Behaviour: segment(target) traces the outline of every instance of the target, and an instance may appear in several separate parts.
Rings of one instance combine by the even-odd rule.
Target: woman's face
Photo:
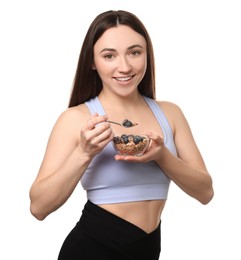
[[[94,46],[94,60],[93,69],[96,69],[102,81],[103,87],[103,91],[107,93],[111,92],[122,96],[126,96],[136,91],[139,84],[144,76],[146,71],[147,61],[146,41],[145,41],[144,37],[129,27],[124,25],[120,25],[109,29],[98,39]]]

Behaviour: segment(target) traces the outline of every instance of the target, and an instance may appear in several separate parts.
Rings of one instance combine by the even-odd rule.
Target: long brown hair
[[[155,66],[153,48],[150,37],[143,23],[133,14],[129,12],[121,10],[116,11],[107,11],[100,14],[94,19],[90,26],[84,39],[80,53],[76,71],[74,79],[72,91],[69,102],[69,108],[80,104],[98,95],[102,89],[102,83],[97,71],[92,69],[94,54],[94,45],[107,29],[121,25],[127,25],[145,38],[147,46],[147,68],[144,76],[138,87],[140,93],[148,97],[155,99]]]

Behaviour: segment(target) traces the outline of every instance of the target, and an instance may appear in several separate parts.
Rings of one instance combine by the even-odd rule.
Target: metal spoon
[[[120,126],[128,128],[131,127],[138,125],[137,123],[134,123],[127,119],[124,119],[122,123],[115,122],[113,121],[107,120],[107,122],[119,125]]]

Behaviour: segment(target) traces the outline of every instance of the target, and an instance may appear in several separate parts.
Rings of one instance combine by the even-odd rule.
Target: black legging
[[[101,208],[89,201],[87,201],[83,210],[80,220],[66,238],[61,248],[58,258],[58,260],[136,260],[158,260],[161,248],[160,241],[160,223],[156,230],[148,234],[138,227]]]

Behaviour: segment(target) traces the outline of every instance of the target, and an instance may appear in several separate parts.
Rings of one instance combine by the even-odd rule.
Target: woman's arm
[[[181,110],[177,105],[167,102],[159,102],[160,105],[169,121],[173,131],[174,141],[177,151],[177,156],[173,155],[164,145],[163,138],[154,133],[147,133],[148,137],[152,140],[150,147],[143,156],[137,157],[128,156],[124,157],[116,155],[116,160],[138,161],[146,162],[154,159],[167,176],[181,188],[184,192],[193,197],[202,203],[207,204],[213,197],[214,193],[212,183],[212,179],[206,168],[205,164],[193,137],[190,127],[184,115]]]
[[[92,159],[98,153],[112,140],[113,134],[109,123],[105,122],[107,117],[95,115],[89,120],[83,119],[78,108],[72,108],[61,114],[53,128],[47,145],[46,152],[37,176],[30,190],[30,199],[31,203],[30,208],[31,212],[37,219],[42,220],[52,212],[56,210],[68,200]],[[96,127],[95,127],[98,123],[103,123]],[[81,121],[87,122],[84,125]]]

